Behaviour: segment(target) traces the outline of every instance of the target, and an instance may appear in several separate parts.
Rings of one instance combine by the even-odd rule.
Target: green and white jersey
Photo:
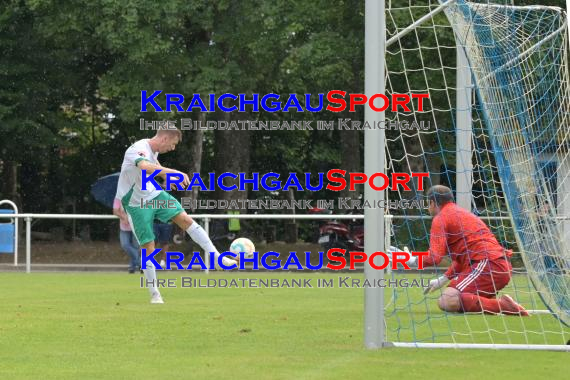
[[[152,183],[147,183],[146,190],[142,190],[142,170],[136,166],[140,161],[145,160],[158,165],[158,153],[153,152],[149,143],[149,139],[144,139],[136,142],[128,148],[125,154],[120,173],[116,197],[122,200],[132,189],[132,194],[130,198],[129,205],[133,207],[140,207],[141,201],[143,202],[151,200],[158,196],[162,190],[157,190]],[[147,173],[148,177],[151,173]]]

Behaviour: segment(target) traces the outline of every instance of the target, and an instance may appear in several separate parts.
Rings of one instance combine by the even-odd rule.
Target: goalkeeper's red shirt
[[[429,256],[423,259],[423,266],[430,266],[437,265],[448,253],[451,257],[452,263],[445,275],[449,278],[470,268],[473,263],[486,259],[493,261],[510,254],[499,243],[493,234],[483,221],[475,215],[453,203],[446,203],[433,220],[430,235],[430,243]]]

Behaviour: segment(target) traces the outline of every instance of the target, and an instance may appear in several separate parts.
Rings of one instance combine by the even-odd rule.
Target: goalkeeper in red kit
[[[430,241],[429,256],[423,258],[423,267],[438,265],[445,255],[450,255],[452,263],[443,276],[432,280],[425,291],[426,294],[443,287],[449,282],[438,301],[439,309],[450,312],[483,312],[493,314],[528,315],[526,310],[506,294],[497,299],[497,293],[509,283],[512,273],[512,267],[509,261],[512,252],[503,248],[483,221],[475,215],[455,204],[452,191],[447,187],[438,185],[428,189],[429,213],[434,217],[430,233]]]

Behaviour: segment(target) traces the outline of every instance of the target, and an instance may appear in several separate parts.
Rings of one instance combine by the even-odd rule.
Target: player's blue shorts
[[[173,224],[169,223],[154,223],[153,230],[154,230],[155,240],[157,242],[160,244],[166,244],[170,243],[173,229]]]

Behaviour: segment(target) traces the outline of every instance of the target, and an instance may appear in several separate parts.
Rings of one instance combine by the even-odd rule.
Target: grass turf
[[[37,273],[30,275],[18,273],[1,273],[3,301],[0,305],[0,379],[135,379],[176,377],[199,379],[339,379],[398,378],[477,379],[495,369],[502,379],[529,379],[547,375],[551,378],[564,378],[570,371],[570,356],[565,353],[532,351],[392,349],[374,351],[363,349],[363,288],[338,288],[338,274],[259,274],[243,273],[183,274],[195,278],[208,279],[265,278],[310,279],[314,287],[318,278],[336,279],[334,288],[181,288],[180,273],[165,273],[158,276],[177,279],[177,288],[163,289],[164,305],[149,305],[147,291],[140,288],[140,276],[120,274],[78,273]],[[411,336],[411,319],[420,328],[429,328],[434,333],[449,331],[450,319],[455,318],[473,330],[494,329],[505,330],[505,324],[521,325],[520,319],[478,315],[445,317],[436,308],[434,299],[426,301],[422,301],[398,312],[388,319],[390,333],[397,331]],[[560,336],[560,325],[549,315],[547,319],[533,317],[524,322],[524,330],[539,332],[552,327]],[[419,299],[420,289],[410,290],[412,299]],[[400,329],[394,327],[395,315],[400,315]],[[470,337],[488,342],[489,335]]]

